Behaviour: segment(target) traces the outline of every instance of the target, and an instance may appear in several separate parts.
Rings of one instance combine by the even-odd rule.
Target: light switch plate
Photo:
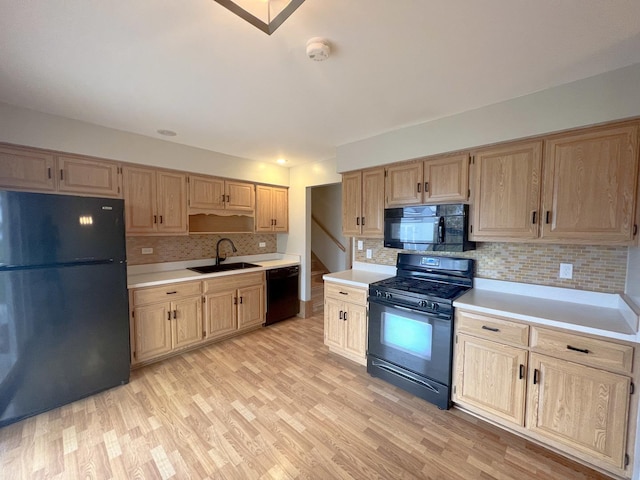
[[[143,254],[153,254],[153,248],[145,248],[147,247],[143,248],[142,247],[141,252]]]
[[[572,279],[572,275],[573,265],[571,264],[565,263],[561,263],[560,266],[559,274],[559,278],[566,279]]]
[[[366,252],[366,257],[367,259],[371,259],[372,257],[372,251],[371,249],[367,249]]]
[[[357,243],[357,248],[359,251],[363,250],[363,242],[362,240],[358,240]]]
[[[259,248],[265,248],[266,246],[266,242],[259,242]]]

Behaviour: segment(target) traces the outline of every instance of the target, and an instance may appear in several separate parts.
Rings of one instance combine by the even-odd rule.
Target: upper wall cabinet
[[[123,168],[126,230],[128,234],[187,234],[186,175],[179,173],[152,169],[129,167]]]
[[[526,241],[538,238],[538,212],[540,196],[540,178],[542,163],[542,141],[516,143],[485,149],[475,152],[473,165],[474,173],[474,198],[472,208],[472,219],[470,223],[471,239],[478,241],[486,240],[499,241]]]
[[[212,210],[230,210],[254,212],[255,206],[254,184],[206,176],[189,175],[189,209],[190,213],[205,213]]]
[[[276,232],[283,233],[288,231],[288,188],[273,187],[262,185],[256,185],[256,215],[255,232]]]
[[[553,137],[545,141],[544,184],[541,212],[543,216],[541,235],[543,240],[555,241],[560,239],[575,242],[585,240],[601,243],[629,243],[633,238],[635,197],[638,172],[638,124],[592,129],[579,133]]]
[[[77,194],[90,194],[98,196],[111,197],[121,197],[121,167],[115,163],[72,156],[57,156],[58,183],[58,190],[61,192]]]
[[[17,148],[6,146],[0,146],[0,186],[8,188],[13,188],[22,190],[45,191],[55,191],[56,187],[53,155],[36,150],[32,150]]]
[[[384,167],[346,173],[342,177],[342,203],[343,221],[342,228],[344,236],[360,236],[374,238],[382,238],[384,231],[384,190],[385,186]]]
[[[634,221],[638,170],[638,123],[586,129],[550,137],[544,140],[544,158],[542,154],[542,141],[517,143],[476,151],[473,166],[475,179],[472,222],[470,226],[471,239],[477,241],[532,241],[553,243],[590,244],[632,244],[637,227]]]
[[[435,203],[441,203],[468,200],[469,164],[469,156],[467,152],[463,154],[434,158],[391,166],[387,167],[386,188],[386,196],[385,205],[389,207]]]

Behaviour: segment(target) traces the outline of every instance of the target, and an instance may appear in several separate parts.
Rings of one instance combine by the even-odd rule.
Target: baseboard
[[[313,314],[313,302],[312,300],[308,300],[306,301],[300,300],[300,311],[298,315],[299,317],[304,318],[310,318]]]

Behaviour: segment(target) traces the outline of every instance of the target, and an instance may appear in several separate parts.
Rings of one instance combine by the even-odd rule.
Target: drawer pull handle
[[[170,322],[171,318],[171,311],[168,311],[168,319]]]
[[[483,325],[481,328],[485,330],[491,331],[494,332],[499,332],[500,330],[498,328],[490,327]]]
[[[166,292],[167,295],[175,294],[178,292],[176,291],[169,291],[171,292]]]
[[[339,291],[340,294],[344,295],[348,295],[348,292]]]
[[[177,317],[177,310],[174,309],[173,312],[173,318],[176,319]]]
[[[343,314],[343,320],[346,321],[347,319],[347,314],[346,310]]]
[[[339,319],[342,320],[343,312],[341,309],[339,312]]]
[[[421,193],[421,183],[417,183],[417,192],[420,193]]]
[[[534,385],[538,383],[539,383],[539,371],[538,369],[534,369],[533,382]]]
[[[570,346],[572,345],[567,345],[567,349],[570,350],[586,354],[590,353],[588,349],[581,349],[576,347]]]
[[[520,364],[519,367],[519,379],[523,379],[525,375],[525,368],[524,364]]]

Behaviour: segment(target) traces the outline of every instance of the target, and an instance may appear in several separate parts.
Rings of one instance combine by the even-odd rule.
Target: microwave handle
[[[445,221],[444,217],[440,217],[439,219],[438,226],[438,243],[444,243],[445,241]]]

